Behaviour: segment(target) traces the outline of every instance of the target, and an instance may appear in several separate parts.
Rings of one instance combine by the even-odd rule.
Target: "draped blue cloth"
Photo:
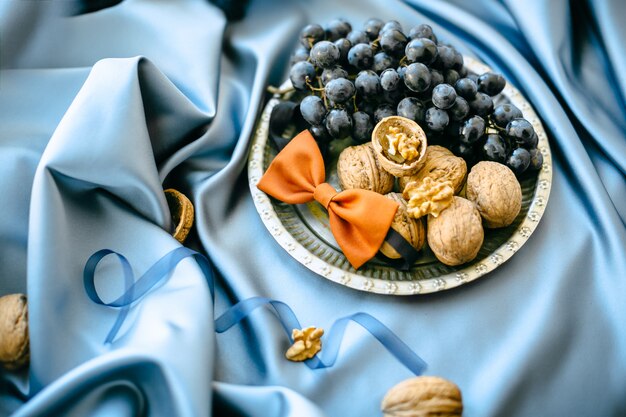
[[[19,373],[0,371],[0,415],[35,416],[378,416],[381,398],[390,387],[413,375],[360,326],[347,324],[335,366],[316,370],[283,359],[289,342],[272,312],[260,309],[225,333],[215,334],[214,315],[252,296],[277,299],[291,306],[301,323],[329,329],[335,320],[362,311],[377,317],[428,363],[427,373],[456,381],[463,393],[466,416],[626,416],[626,2],[621,0],[433,1],[288,1],[250,0],[242,21],[228,21],[221,9],[204,0],[168,1],[127,0],[96,12],[74,15],[63,2],[4,1],[0,3],[0,211],[0,295],[22,291],[28,294],[32,365]],[[357,26],[372,16],[398,20],[406,28],[424,22],[432,25],[438,36],[501,72],[524,93],[543,120],[554,156],[553,186],[545,214],[531,238],[512,259],[484,278],[450,291],[425,296],[393,297],[362,293],[322,279],[288,256],[265,229],[249,195],[245,164],[252,133],[268,84],[279,85],[286,77],[289,55],[304,24],[344,17]],[[113,343],[103,343],[119,311],[90,301],[83,286],[83,267],[92,253],[105,248],[124,254],[138,276],[179,245],[170,235],[172,226],[162,188],[175,187],[191,197],[196,209],[196,224],[187,245],[211,257],[217,273],[215,307],[200,266],[189,257],[131,308]],[[124,292],[123,269],[110,256],[99,264],[95,285],[102,300],[111,303]]]

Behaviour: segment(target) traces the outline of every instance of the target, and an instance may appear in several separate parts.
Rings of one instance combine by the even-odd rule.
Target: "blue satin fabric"
[[[189,258],[130,310],[118,337],[110,346],[102,343],[118,315],[116,310],[93,303],[85,294],[81,275],[88,256],[105,247],[124,254],[139,275],[179,244],[168,234],[172,226],[162,188],[174,186],[192,197],[198,217],[188,245],[210,256],[217,269],[215,312],[255,295],[284,301],[304,324],[328,329],[335,320],[362,310],[388,326],[429,364],[427,373],[456,381],[463,393],[467,416],[626,416],[626,29],[626,3],[620,0],[557,1],[329,1],[251,0],[244,20],[228,23],[219,9],[207,2],[130,0],[94,13],[69,17],[62,2],[5,1],[0,3],[0,193],[4,198],[0,216],[0,293],[28,292],[32,366],[19,374],[0,371],[0,415],[191,416],[222,415],[269,416],[377,416],[381,399],[390,386],[412,376],[362,328],[348,324],[335,366],[319,371],[283,359],[288,343],[272,313],[260,310],[239,326],[216,336],[210,292],[199,265]],[[251,133],[268,84],[278,85],[286,75],[288,57],[300,28],[309,22],[325,22],[342,15],[358,26],[370,16],[399,20],[405,28],[424,21],[433,25],[439,37],[486,62],[518,86],[539,113],[548,132],[554,157],[552,190],[545,215],[529,242],[509,261],[479,281],[439,294],[403,298],[368,294],[345,288],[315,275],[287,255],[266,232],[249,195],[245,165]],[[103,301],[111,302],[123,292],[122,268],[112,258],[99,266],[96,286]]]

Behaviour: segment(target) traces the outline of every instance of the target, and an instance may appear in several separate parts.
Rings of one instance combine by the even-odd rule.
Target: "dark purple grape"
[[[455,65],[456,50],[449,46],[445,45],[437,46],[438,56],[437,60],[435,61],[433,65],[444,70],[449,69],[453,69]]]
[[[443,132],[445,128],[449,122],[449,118],[448,113],[444,110],[440,109],[436,107],[431,107],[426,110],[424,118],[425,123],[428,128],[429,129],[434,132]]]
[[[446,81],[444,81],[444,77],[441,71],[434,69],[430,68],[431,78],[431,85],[433,88],[440,84],[442,84]]]
[[[462,127],[462,123],[458,121],[452,120],[452,118],[449,119],[451,120],[450,121],[444,132],[445,135],[452,139],[458,139],[460,135],[460,132]],[[452,117],[451,116],[450,112],[448,111],[450,117]]]
[[[383,118],[392,116],[396,115],[396,111],[395,108],[390,105],[385,103],[378,106],[374,113],[374,121],[376,124],[382,120]]]
[[[345,38],[341,38],[337,40],[334,43],[337,47],[339,51],[339,58],[338,62],[341,63],[347,63],[347,56],[349,51],[352,46],[351,42]]]
[[[521,118],[516,118],[507,124],[506,129],[506,136],[512,139],[520,146],[530,147],[535,141],[535,132],[533,127],[531,123],[525,119]]]
[[[343,19],[335,19],[328,23],[325,30],[326,38],[331,41],[346,37],[352,29],[350,23]]]
[[[448,109],[454,105],[457,97],[455,89],[451,85],[447,84],[441,84],[434,87],[432,94],[432,101],[435,106],[441,109]]]
[[[309,131],[310,131],[312,135],[318,143],[327,143],[332,139],[324,125],[320,125],[309,126]]]
[[[376,18],[372,18],[365,22],[363,27],[363,31],[367,34],[368,38],[373,41],[379,36],[379,33],[384,24],[383,20]]]
[[[383,90],[382,93],[382,100],[386,103],[391,104],[393,107],[397,107],[398,102],[404,97],[405,97],[404,86],[402,83],[396,90],[391,91],[387,91]]]
[[[450,115],[451,120],[457,121],[461,121],[465,119],[469,115],[470,109],[468,102],[462,97],[457,96],[453,105],[453,106],[448,109],[449,117]]]
[[[424,38],[412,39],[406,46],[405,51],[407,61],[411,63],[418,62],[428,65],[432,64],[437,57],[438,52],[436,44],[431,40]]]
[[[428,89],[430,85],[431,81],[431,75],[429,70],[427,66],[421,63],[413,63],[406,67],[404,74],[404,82],[407,88],[415,92],[422,92]]]
[[[371,67],[373,60],[373,52],[372,47],[368,44],[362,43],[353,46],[349,51],[348,56],[348,62],[354,67],[358,69],[368,69]]]
[[[473,81],[477,84],[478,80],[478,75],[470,72],[470,73],[467,74],[465,78],[471,79]]]
[[[538,137],[535,131],[533,134],[533,135],[530,140],[529,140],[523,144],[524,147],[530,150],[531,149],[536,148],[538,144]]]
[[[537,171],[540,170],[543,164],[543,156],[539,150],[535,148],[536,149],[532,149],[529,151],[530,157],[530,163],[528,169],[533,171]]]
[[[354,95],[356,91],[355,86],[350,80],[343,78],[338,78],[328,82],[324,88],[326,96],[329,99],[334,103],[342,104],[351,99]]]
[[[384,52],[392,56],[401,56],[403,53],[407,44],[407,39],[405,35],[400,31],[395,29],[390,29],[385,31],[381,31],[379,44]]]
[[[309,56],[309,50],[303,47],[298,47],[294,53],[292,55],[290,59],[290,66],[292,66],[297,62],[304,61],[308,60]]]
[[[340,52],[337,46],[333,43],[329,41],[320,41],[313,46],[310,52],[311,63],[318,67],[323,68],[327,68],[335,66],[338,62],[340,57]]]
[[[411,97],[406,97],[399,102],[397,106],[397,115],[409,119],[413,120],[419,123],[424,121],[424,116],[425,110],[423,105],[417,98]]]
[[[473,113],[478,115],[482,117],[487,117],[493,110],[493,103],[492,99],[488,95],[484,93],[478,92],[473,99],[469,101],[470,109]]]
[[[396,70],[392,68],[388,68],[381,73],[380,78],[380,83],[383,90],[388,91],[397,91],[402,85],[402,81]]]
[[[352,45],[355,45],[361,43],[368,43],[369,39],[367,35],[364,31],[356,30],[352,30],[346,37],[346,39],[350,41]]]
[[[358,100],[357,101],[357,109],[360,111],[367,113],[371,118],[373,121],[374,114],[379,104],[377,101],[373,101],[360,99]]]
[[[472,116],[464,122],[461,128],[459,137],[460,141],[466,144],[472,144],[476,142],[484,135],[485,131],[485,122],[483,118],[479,116]]]
[[[456,91],[458,95],[466,99],[466,100],[470,100],[474,98],[477,92],[477,84],[472,80],[468,78],[460,78],[454,85]]]
[[[352,115],[353,121],[353,137],[357,142],[364,143],[371,140],[371,136],[373,129],[373,125],[371,117],[366,113],[361,111],[357,111]]]
[[[300,111],[304,120],[308,122],[311,125],[321,125],[325,116],[327,111],[321,98],[313,95],[309,95],[302,99],[300,106]]]
[[[396,70],[396,71],[402,80],[404,81],[404,77],[406,70],[406,66],[399,66]]]
[[[506,149],[506,144],[500,135],[496,134],[489,134],[482,148],[482,154],[485,160],[493,161],[503,163],[506,161],[507,154]]]
[[[324,86],[332,80],[340,78],[348,78],[349,75],[347,71],[341,67],[337,66],[336,67],[324,69],[321,75],[321,81]]]
[[[410,29],[409,33],[409,37],[411,40],[415,39],[424,38],[428,39],[437,44],[437,38],[433,32],[432,27],[426,24],[421,24],[417,26]]]
[[[504,88],[506,84],[506,81],[502,75],[491,72],[481,74],[478,78],[477,85],[478,83],[478,91],[486,94],[490,96],[494,96],[501,92]]]
[[[461,142],[455,142],[450,149],[455,156],[462,157],[468,164],[472,164],[475,161],[477,157],[475,149],[472,145]]]
[[[336,139],[340,139],[346,137],[351,134],[352,130],[352,119],[346,109],[333,109],[328,112],[326,117],[325,126],[330,136]]]
[[[386,69],[394,67],[397,65],[397,60],[384,52],[380,52],[374,55],[372,68],[375,72],[380,73]]]
[[[460,78],[460,77],[457,71],[452,69],[447,69],[443,71],[444,79],[447,84],[454,85]]]
[[[381,91],[380,78],[374,71],[370,70],[364,70],[359,72],[355,80],[355,84],[357,93],[358,93],[359,97],[370,100],[375,98]]]
[[[299,40],[301,45],[308,50],[310,50],[314,44],[324,39],[325,37],[325,31],[320,25],[316,24],[309,24],[302,29],[299,35]]]
[[[307,89],[307,82],[311,82],[315,78],[316,74],[314,66],[310,63],[306,61],[301,61],[296,63],[291,67],[289,77],[291,81],[294,88],[302,91]]]
[[[391,20],[386,22],[383,26],[380,31],[380,33],[383,33],[384,31],[393,29],[402,32],[403,30],[401,24],[397,21],[395,20]]]
[[[518,108],[511,104],[501,104],[496,107],[491,115],[491,119],[495,125],[501,128],[505,128],[510,121],[514,119],[523,117],[522,112]]]
[[[520,175],[526,171],[530,164],[531,157],[529,151],[523,148],[516,148],[511,154],[507,160],[506,164],[516,175]]]
[[[457,68],[456,59],[455,62],[455,67],[452,69],[455,69],[458,73],[460,78],[466,78],[468,74],[468,72],[467,68],[463,65],[462,60],[463,59],[461,54],[457,52],[457,55],[455,56],[460,56],[461,58],[461,64],[459,68]]]

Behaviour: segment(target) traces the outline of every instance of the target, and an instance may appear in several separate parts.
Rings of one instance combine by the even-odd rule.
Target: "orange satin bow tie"
[[[316,142],[308,130],[304,130],[293,139],[274,159],[257,185],[259,189],[279,200],[289,204],[301,204],[316,200],[328,210],[329,216],[330,228],[338,244],[353,267],[357,269],[374,256],[382,245],[393,220],[398,204],[380,194],[368,190],[354,189],[338,192],[329,184],[325,182],[325,171],[324,162]]]

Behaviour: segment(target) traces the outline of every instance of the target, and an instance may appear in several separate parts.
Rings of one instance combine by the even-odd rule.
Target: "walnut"
[[[7,370],[16,370],[26,365],[29,361],[30,356],[29,347],[28,318],[27,297],[23,294],[13,294],[0,297],[0,362]]]
[[[505,227],[511,224],[520,212],[522,196],[521,187],[514,173],[506,166],[497,162],[483,161],[475,165],[468,176],[466,195],[469,200],[475,203],[478,210],[485,221],[485,226],[489,228]]]
[[[473,260],[477,255],[483,242],[484,234],[480,214],[472,202],[463,198],[455,196],[451,205],[436,217],[429,215],[427,222],[427,242],[438,260],[447,265],[453,266],[462,264]]]
[[[429,177],[425,177],[420,181],[415,181],[408,184],[405,188],[403,195],[408,202],[408,212],[412,217],[417,218],[430,214],[436,217],[452,203],[452,199],[454,195],[454,190],[450,181],[435,181]]]
[[[194,221],[194,208],[192,203],[185,195],[174,189],[168,189],[164,191],[171,215],[173,224],[176,225],[175,230],[172,235],[178,241],[182,244],[187,237]]]
[[[399,193],[390,193],[385,196],[397,202],[399,206],[394,217],[391,227],[401,235],[418,251],[422,248],[425,242],[426,234],[423,219],[416,219],[409,216],[406,202]],[[402,256],[388,243],[385,241],[379,250],[386,256],[393,259],[397,259]]]
[[[423,158],[426,151],[427,144],[426,135],[420,126],[412,120],[398,116],[392,116],[382,119],[375,127],[372,134],[372,144],[377,157],[383,169],[395,176],[402,176],[411,175],[417,172],[420,162]]]
[[[337,172],[340,185],[344,190],[356,188],[370,190],[384,195],[393,189],[395,178],[381,167],[379,162],[375,155],[371,142],[363,145],[347,147],[340,153],[337,164]]]
[[[464,159],[456,156],[450,151],[442,146],[432,145],[427,147],[423,160],[421,161],[419,171],[415,174],[410,176],[400,177],[398,182],[401,190],[404,190],[407,184],[414,181],[421,182],[425,177],[429,177],[435,180],[450,181],[454,189],[454,193],[457,194],[461,191],[464,185],[467,172],[467,166]]]
[[[432,376],[420,376],[403,381],[390,389],[383,399],[381,406],[384,417],[462,417],[463,407],[461,391],[456,384],[443,378]]]
[[[288,360],[295,361],[303,361],[311,358],[321,350],[321,338],[324,333],[324,329],[313,327],[308,327],[302,330],[293,329],[292,334],[292,339],[295,341],[287,351],[285,355]]]

